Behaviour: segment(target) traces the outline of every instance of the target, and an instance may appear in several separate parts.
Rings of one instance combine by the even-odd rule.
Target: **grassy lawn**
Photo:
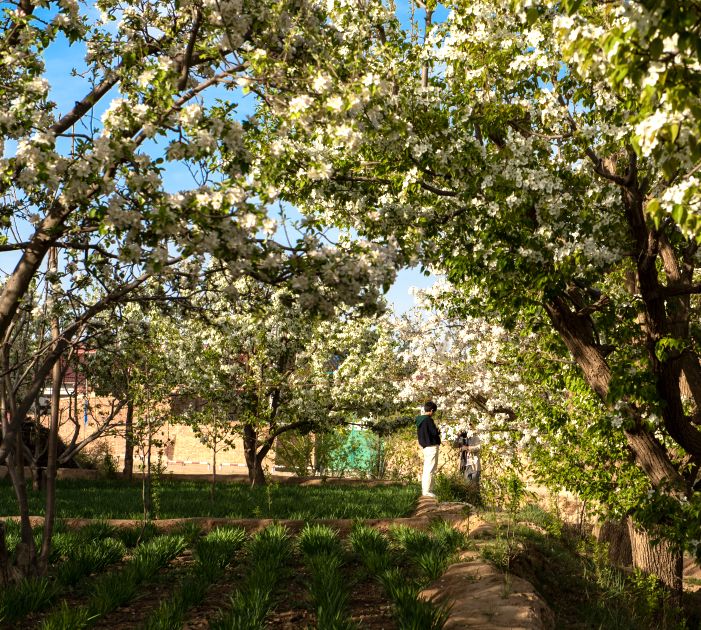
[[[391,518],[407,516],[412,512],[419,494],[418,485],[399,485],[370,487],[336,486],[308,486],[272,485],[261,488],[251,488],[244,484],[229,483],[218,485],[214,502],[210,498],[210,488],[206,481],[186,481],[163,479],[156,491],[159,518],[195,517],[320,519],[325,518]],[[142,511],[140,483],[106,479],[93,481],[79,480],[62,480],[58,481],[57,506],[58,518],[140,518]],[[7,481],[0,483],[0,515],[17,515],[17,510],[14,495]],[[43,516],[43,498],[41,493],[30,491],[30,514]]]

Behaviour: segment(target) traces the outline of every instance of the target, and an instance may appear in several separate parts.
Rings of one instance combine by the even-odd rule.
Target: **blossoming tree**
[[[198,432],[209,435],[216,431],[223,436],[241,435],[251,484],[265,484],[263,463],[279,435],[291,431],[324,431],[347,422],[351,415],[378,414],[396,405],[398,360],[394,351],[395,342],[387,319],[334,304],[335,294],[327,290],[325,308],[312,309],[287,289],[270,287],[250,280],[237,282],[231,289],[237,293],[225,295],[213,290],[202,297],[212,311],[206,320],[192,318],[178,324],[181,332],[168,349],[177,365],[180,376],[179,396],[192,401],[192,409],[184,413],[189,422],[211,421],[209,427],[199,426]]]
[[[662,531],[680,546],[698,538],[699,493],[695,491],[701,447],[697,419],[701,401],[701,367],[697,345],[698,243],[677,211],[658,217],[659,202],[667,193],[686,210],[697,202],[694,134],[681,134],[658,151],[637,140],[646,114],[636,108],[636,85],[612,88],[608,77],[567,62],[570,18],[559,3],[481,1],[446,4],[451,11],[443,22],[432,24],[434,3],[427,3],[423,34],[406,36],[394,14],[380,3],[365,3],[361,12],[348,2],[329,2],[324,55],[331,63],[296,77],[287,94],[272,93],[268,105],[272,120],[261,137],[260,165],[268,165],[285,197],[317,213],[321,220],[353,226],[365,235],[391,235],[409,252],[442,271],[462,292],[460,306],[465,314],[479,314],[508,326],[517,321],[549,326],[599,399],[618,413],[616,423],[630,456],[646,476],[652,499],[631,513],[649,530]],[[681,555],[648,546],[642,532],[631,523],[638,545],[637,560],[677,588],[681,585]],[[592,32],[607,19],[608,4],[587,4],[577,17]],[[291,98],[287,112],[278,102]]]
[[[699,143],[701,136],[701,34],[699,27],[701,8],[693,2],[637,0],[632,2],[620,0],[598,7],[593,3],[569,0],[563,4],[570,14],[559,22],[564,54],[583,76],[606,83],[629,110],[632,129],[631,140],[641,154],[653,157],[663,170],[667,181],[665,186],[651,189],[646,212],[659,221],[670,215],[689,233],[698,235],[701,230],[699,222],[699,197],[701,154]]]
[[[267,282],[296,281],[295,291],[313,301],[305,287],[315,282],[332,283],[351,301],[373,301],[379,286],[392,280],[392,255],[388,249],[361,242],[330,243],[311,225],[300,226],[300,239],[275,241],[276,221],[267,212],[277,193],[260,176],[248,147],[248,137],[259,121],[236,112],[244,99],[243,88],[258,80],[272,88],[280,77],[266,72],[261,59],[284,59],[289,69],[309,62],[289,46],[296,22],[313,29],[318,17],[296,2],[273,4],[256,0],[144,2],[109,0],[83,5],[74,0],[20,1],[3,4],[0,20],[0,223],[5,272],[0,290],[0,335],[6,355],[16,340],[16,325],[32,291],[50,286],[50,330],[27,371],[10,364],[3,373],[24,378],[23,384],[3,380],[1,463],[9,466],[16,492],[21,494],[22,445],[18,442],[21,426],[51,372],[58,383],[57,360],[83,339],[93,318],[132,298],[155,278],[160,285],[159,297],[176,297],[197,288],[210,254],[236,276],[250,275]],[[48,452],[46,540],[36,558],[26,509],[22,508],[22,535],[28,558],[25,573],[43,573],[49,554],[53,512],[55,456]],[[60,70],[47,70],[58,56],[64,62]],[[0,577],[11,573],[0,566]]]

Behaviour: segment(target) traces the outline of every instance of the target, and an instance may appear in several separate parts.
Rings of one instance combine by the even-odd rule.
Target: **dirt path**
[[[422,596],[440,603],[449,603],[452,607],[444,630],[470,629],[478,630],[548,630],[554,627],[554,614],[529,582],[516,576],[506,575],[481,558],[478,551],[466,551],[461,554],[460,562],[451,565],[441,577],[422,591]],[[431,518],[439,517],[453,521],[473,539],[494,535],[494,529],[475,516],[466,517],[463,504],[438,503],[433,499],[421,497],[416,512],[417,516]]]

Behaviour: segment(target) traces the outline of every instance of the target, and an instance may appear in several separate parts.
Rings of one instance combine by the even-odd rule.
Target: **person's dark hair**
[[[437,406],[435,402],[434,402],[430,400],[424,403],[423,408],[425,412],[434,412],[437,410]]]

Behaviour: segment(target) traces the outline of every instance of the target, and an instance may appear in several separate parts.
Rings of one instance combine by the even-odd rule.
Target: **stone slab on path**
[[[452,607],[444,630],[470,629],[476,630],[548,630],[554,627],[554,614],[529,582],[516,576],[503,573],[481,558],[478,551],[469,551],[461,553],[460,562],[451,565],[443,575],[421,592],[421,596],[439,603],[446,603]],[[472,538],[477,539],[494,535],[494,528],[475,516],[467,516],[472,509],[464,504],[438,503],[434,499],[421,497],[415,514],[430,518],[441,518],[455,522]],[[458,519],[457,515],[462,515],[462,520]]]

